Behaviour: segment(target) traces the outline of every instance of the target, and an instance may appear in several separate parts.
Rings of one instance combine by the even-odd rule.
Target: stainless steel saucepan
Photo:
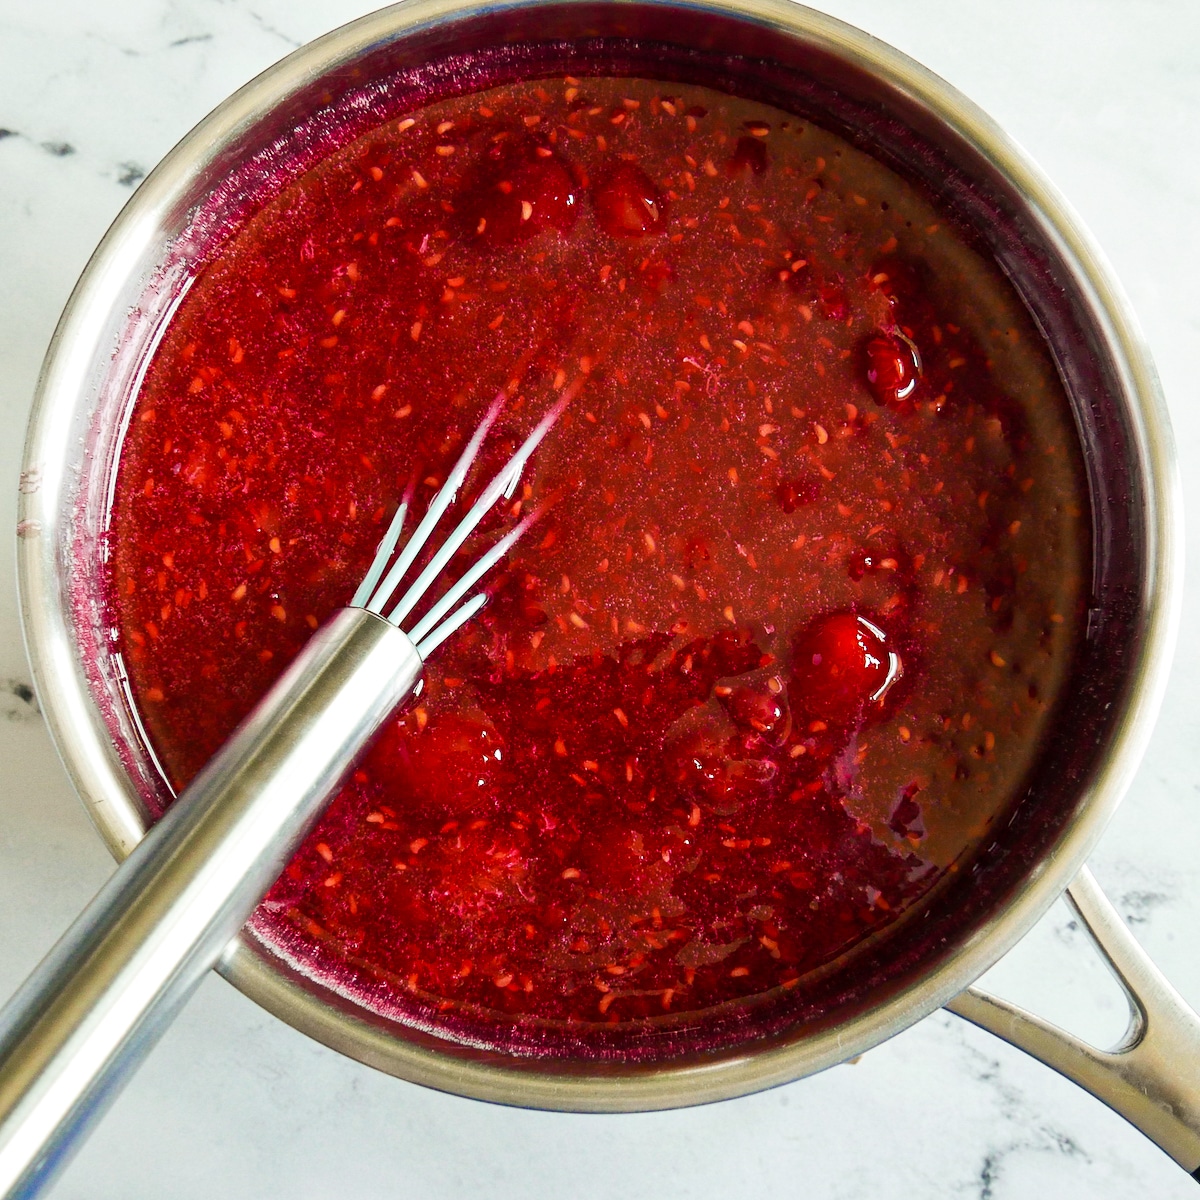
[[[615,72],[714,85],[787,108],[848,137],[930,191],[999,261],[1043,330],[1071,399],[1089,474],[1094,528],[1090,613],[1069,693],[1028,787],[967,872],[863,959],[853,988],[833,974],[767,1034],[623,1064],[522,1057],[468,1046],[361,1006],[293,963],[250,926],[230,944],[219,969],[243,992],[295,1027],[364,1063],[434,1088],[514,1105],[578,1111],[632,1111],[680,1106],[736,1096],[812,1073],[861,1053],[942,1006],[997,1033],[1082,1084],[1144,1131],[1191,1173],[1200,1168],[1200,1023],[1138,947],[1083,865],[1139,765],[1165,685],[1181,599],[1181,507],[1171,437],[1155,374],[1127,304],[1094,244],[1060,196],[995,124],[949,85],[890,47],[838,21],[782,0],[527,0],[488,6],[469,0],[412,0],[359,20],[295,52],[232,96],[183,140],[142,184],[95,252],[61,319],[43,369],[27,442],[18,531],[22,617],[42,707],[71,777],[115,856],[127,856],[164,800],[165,788],[103,632],[100,581],[114,464],[141,372],[196,266],[242,220],[262,178],[288,178],[356,129],[366,108],[356,102],[386,79],[393,99],[470,88],[472,76],[438,69],[448,56],[492,62],[490,79],[544,71]],[[1127,992],[1132,1015],[1119,1047],[1104,1053],[970,985],[1037,922],[1064,889]]]

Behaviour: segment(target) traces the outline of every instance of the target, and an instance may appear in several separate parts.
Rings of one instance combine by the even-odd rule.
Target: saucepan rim
[[[746,1047],[699,1062],[562,1065],[498,1056],[460,1057],[446,1049],[399,1039],[380,1020],[301,977],[245,932],[231,944],[218,969],[240,990],[284,1021],[351,1057],[415,1082],[467,1096],[531,1107],[579,1111],[624,1111],[666,1108],[727,1098],[796,1079],[861,1053],[941,1006],[974,981],[1028,931],[1071,881],[1098,839],[1142,758],[1165,688],[1181,603],[1181,503],[1174,449],[1161,390],[1136,321],[1098,248],[1056,189],[994,122],[950,85],[903,54],[847,24],[785,0],[644,0],[644,8],[687,10],[767,27],[880,76],[963,138],[1020,192],[1075,274],[1082,297],[1118,372],[1144,489],[1145,589],[1139,654],[1129,670],[1127,699],[1083,802],[1056,844],[1019,891],[952,954],[867,1011],[791,1043]],[[24,633],[42,709],[65,766],[98,829],[117,858],[126,856],[144,829],[143,808],[97,711],[86,664],[81,661],[60,577],[66,568],[63,502],[77,479],[70,458],[90,363],[112,348],[103,345],[104,322],[122,281],[133,270],[160,221],[203,167],[217,161],[221,149],[305,86],[386,41],[498,9],[472,0],[408,0],[345,25],[298,50],[239,90],[196,126],[144,181],[103,239],[76,286],[52,340],[38,384],[26,443],[18,533],[18,577]],[[500,11],[535,8],[548,0],[517,0]],[[549,0],[562,10],[575,0]]]

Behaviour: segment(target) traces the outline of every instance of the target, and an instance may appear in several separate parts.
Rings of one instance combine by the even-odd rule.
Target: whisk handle
[[[0,1196],[25,1198],[35,1195],[59,1169],[265,894],[367,741],[397,703],[413,691],[421,675],[422,661],[407,635],[363,609],[342,609],[316,633],[283,676],[126,860],[0,1013]]]

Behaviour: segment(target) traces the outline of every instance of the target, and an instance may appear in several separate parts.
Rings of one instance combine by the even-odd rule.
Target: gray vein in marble
[[[1151,928],[1162,910],[1168,910],[1184,901],[1189,892],[1189,880],[1178,871],[1160,869],[1148,872],[1141,863],[1125,860],[1112,864],[1106,874],[1105,884],[1110,897],[1128,925]],[[1200,784],[1192,784],[1193,790],[1200,791]]]
[[[120,185],[132,188],[145,177],[147,173],[146,169],[133,162],[123,162],[118,165],[117,181]]]
[[[1000,1058],[982,1051],[973,1041],[976,1035],[963,1024],[954,1022],[947,1025],[962,1051],[960,1061],[965,1073],[991,1093],[1005,1136],[998,1129],[986,1151],[975,1179],[959,1190],[959,1194],[976,1197],[980,1200],[995,1200],[997,1193],[995,1187],[1002,1175],[1005,1162],[1015,1154],[1038,1153],[1058,1154],[1090,1164],[1093,1158],[1067,1133],[1045,1121],[1036,1106],[1029,1101],[1023,1090],[1006,1079],[1003,1064]]]
[[[255,23],[261,31],[279,39],[293,48],[299,48],[303,43],[285,32],[254,9],[247,8],[243,10]],[[241,7],[235,3],[235,7]]]
[[[148,173],[147,169],[132,159],[115,163],[114,169],[102,168],[99,173],[105,177],[115,178],[116,182],[123,187],[134,188]],[[71,142],[50,140],[36,143],[37,147],[53,158],[65,159],[79,155],[79,149]],[[0,142],[8,139],[30,142],[25,135],[16,130],[0,126]]]
[[[0,682],[0,717],[13,721],[31,721],[40,718],[40,711],[32,684],[23,680],[9,678]]]
[[[1161,906],[1172,904],[1176,896],[1166,890],[1131,890],[1120,894],[1114,902],[1128,925],[1147,924]]]
[[[76,146],[67,140],[46,140],[36,143],[37,147],[54,158],[64,158],[73,156],[78,152]],[[19,131],[8,127],[0,127],[0,141],[12,139],[30,141],[26,136]]]

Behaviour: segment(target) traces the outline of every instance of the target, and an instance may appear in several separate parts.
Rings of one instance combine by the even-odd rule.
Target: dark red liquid
[[[425,1019],[468,1020],[501,1043],[519,1026],[660,1022],[795,987],[885,930],[963,863],[1025,779],[1069,664],[1079,616],[1086,501],[1066,403],[1047,357],[1014,294],[901,179],[836,138],[779,111],[696,88],[625,79],[554,80],[513,85],[436,104],[354,142],[288,188],[229,243],[182,303],[147,375],[122,453],[112,529],[111,618],[145,728],[176,789],[186,784],[325,617],[349,599],[406,487],[421,512],[499,388],[512,396],[465,493],[468,499],[565,388],[583,387],[532,462],[525,487],[467,547],[475,552],[537,502],[551,509],[490,580],[490,606],[429,661],[422,697],[390,722],[269,897],[258,924],[299,959],[343,962],[381,989],[371,1001]]]

